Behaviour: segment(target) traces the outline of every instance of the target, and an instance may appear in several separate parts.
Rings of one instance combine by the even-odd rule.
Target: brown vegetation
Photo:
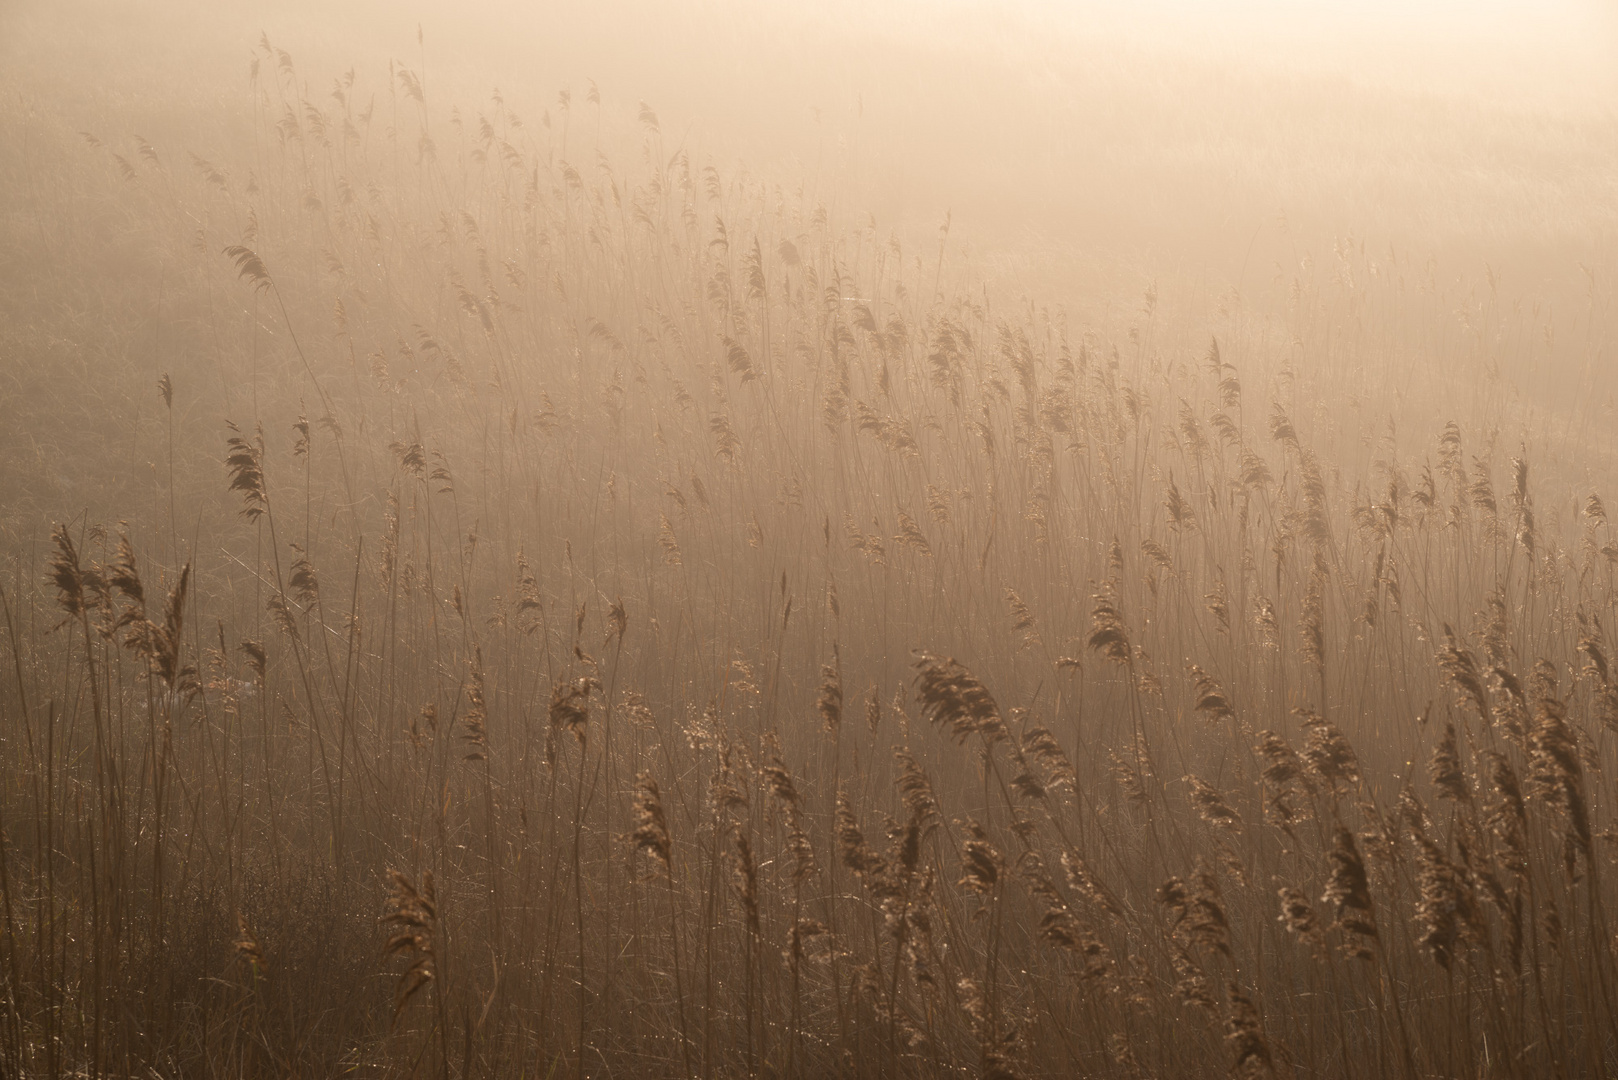
[[[1308,365],[1331,350],[1325,300],[1302,300],[1284,348],[1252,325],[1185,349],[1155,319],[1155,292],[1119,339],[966,286],[944,234],[920,252],[776,185],[693,163],[645,105],[623,156],[585,137],[602,105],[592,89],[522,121],[500,99],[437,113],[418,70],[361,93],[351,72],[323,93],[268,39],[254,55],[253,136],[204,157],[103,135],[85,141],[74,174],[166,251],[194,349],[157,373],[87,375],[83,391],[165,433],[166,459],[147,466],[45,453],[53,468],[107,478],[90,510],[8,480],[0,698],[0,1075],[849,1076],[1609,1076],[1618,1068],[1618,979],[1612,919],[1618,690],[1604,629],[1618,621],[1618,543],[1598,495],[1534,473],[1482,408],[1437,401],[1425,432],[1364,436],[1314,404],[1352,378]]]

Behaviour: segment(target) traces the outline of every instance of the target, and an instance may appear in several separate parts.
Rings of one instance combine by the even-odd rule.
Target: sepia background
[[[1618,683],[1608,664],[1618,546],[1602,500],[1612,496],[1618,209],[1618,11],[1599,2],[1370,4],[714,3],[556,4],[0,4],[0,871],[0,1072],[28,1075],[1206,1076],[1475,1076],[1609,1076],[1618,1065],[1614,905]]]

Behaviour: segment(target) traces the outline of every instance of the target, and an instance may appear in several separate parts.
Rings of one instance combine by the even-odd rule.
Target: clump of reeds
[[[87,216],[115,206],[208,323],[176,325],[157,296],[163,374],[156,399],[133,333],[76,396],[72,362],[50,371],[63,413],[95,403],[82,441],[36,439],[39,468],[6,473],[0,518],[0,1074],[55,1076],[157,1070],[254,1076],[376,1071],[470,1077],[521,1073],[837,1076],[1201,1075],[1603,1075],[1613,1041],[1609,777],[1618,693],[1603,622],[1618,587],[1618,545],[1601,498],[1516,454],[1495,403],[1411,437],[1409,393],[1385,433],[1338,430],[1333,397],[1359,346],[1317,328],[1374,319],[1407,268],[1343,246],[1336,286],[1297,282],[1297,350],[1321,361],[1294,368],[1241,319],[1203,354],[1204,326],[1167,320],[1153,287],[1137,325],[1005,303],[940,230],[936,263],[911,238],[784,195],[779,177],[732,174],[671,146],[649,106],[621,114],[592,85],[521,118],[503,94],[448,112],[421,62],[393,66],[373,96],[352,72],[323,87],[266,39],[254,51],[252,136],[184,161],[159,140],[84,139],[72,184]],[[60,470],[92,510],[33,551],[29,524],[84,509],[39,480]],[[231,413],[222,460],[188,433]],[[377,960],[370,868],[389,867]],[[42,352],[96,335],[92,321],[39,337]],[[118,430],[118,453],[89,455],[100,426]],[[201,513],[187,534],[174,508],[189,498]],[[218,220],[242,234],[219,258]]]
[[[939,658],[929,653],[921,653],[917,658],[916,698],[924,718],[946,729],[955,740],[963,743],[976,733],[991,743],[1007,737],[1005,722],[989,690],[963,666],[952,658]]]

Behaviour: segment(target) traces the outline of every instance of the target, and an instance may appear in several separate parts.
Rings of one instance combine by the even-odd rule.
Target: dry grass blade
[[[917,700],[924,718],[947,729],[957,742],[964,743],[975,733],[992,743],[1007,737],[1006,725],[997,705],[986,687],[953,658],[939,658],[930,653],[920,652],[914,662],[918,672],[915,682]]]
[[[256,291],[268,290],[273,284],[265,265],[256,252],[243,245],[232,245],[223,249],[223,254],[233,262],[238,272],[239,277],[250,282]]]
[[[391,887],[381,921],[390,933],[384,947],[384,956],[403,954],[411,963],[400,977],[393,1012],[394,1023],[416,993],[429,984],[437,975],[435,943],[438,915],[433,877],[430,871],[423,871],[419,890],[405,873],[390,870]]]

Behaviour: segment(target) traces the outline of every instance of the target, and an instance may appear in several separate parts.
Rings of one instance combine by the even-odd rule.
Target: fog
[[[1283,218],[1310,238],[1344,236],[1472,255],[1564,243],[1589,256],[1611,232],[1615,108],[1618,103],[1618,14],[1600,3],[1205,4],[1183,1],[1118,5],[1099,3],[684,4],[488,5],[448,13],[432,4],[8,4],[4,60],[23,100],[90,120],[113,105],[151,111],[146,123],[191,122],[187,108],[242,91],[248,54],[260,31],[293,44],[311,71],[373,70],[393,59],[422,66],[445,102],[480,103],[496,86],[530,116],[556,107],[556,91],[599,84],[609,121],[628,126],[640,101],[654,106],[679,145],[721,161],[739,161],[882,223],[932,229],[948,210],[986,250],[1080,261],[1096,252],[1161,272],[1178,262],[1237,277],[1254,232]]]
[[[1152,280],[1167,298],[1234,290],[1261,307],[1304,259],[1347,241],[1472,281],[1491,276],[1510,298],[1549,305],[1610,283],[1618,206],[1618,15],[1606,3],[1209,4],[1167,0],[1153,3],[488,4],[450,12],[429,4],[9,4],[5,14],[4,65],[27,114],[94,130],[102,119],[193,136],[227,123],[242,102],[249,53],[260,32],[296,48],[302,78],[325,80],[352,68],[374,76],[392,60],[424,69],[439,103],[473,108],[498,87],[517,114],[535,119],[557,111],[557,93],[601,87],[602,111],[577,125],[575,141],[626,137],[643,102],[663,119],[666,149],[750,172],[919,243],[948,216],[982,278],[1008,294],[1076,308],[1133,303]]]
[[[1618,11],[1609,2],[1019,2],[229,3],[0,0],[0,1003],[0,1076],[797,1077],[1600,1077],[1618,1074],[1614,941],[1618,775],[1618,537],[1605,509],[1618,475]]]

